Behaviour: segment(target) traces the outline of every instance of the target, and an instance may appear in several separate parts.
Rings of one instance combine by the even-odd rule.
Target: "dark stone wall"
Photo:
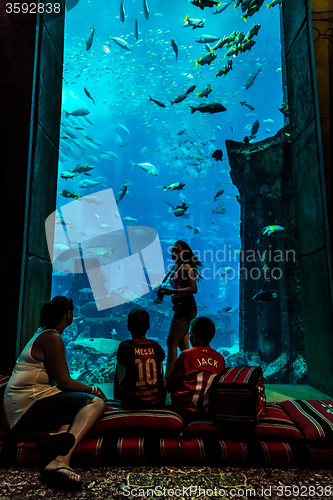
[[[50,299],[51,283],[51,265],[46,245],[44,225],[46,218],[55,208],[62,75],[64,4],[62,1],[62,15],[45,15],[38,18],[35,14],[11,13],[6,12],[6,2],[0,3],[0,35],[1,51],[0,106],[2,123],[6,126],[1,135],[1,146],[3,175],[0,207],[3,226],[1,253],[2,287],[1,314],[3,321],[0,342],[0,364],[3,372],[10,373],[18,353],[32,335],[38,323],[38,315],[41,303]]]
[[[332,310],[332,264],[330,250],[327,207],[318,105],[314,55],[313,51],[310,2],[306,0],[284,0],[282,11],[283,25],[285,37],[285,60],[290,116],[291,138],[291,168],[294,190],[297,237],[297,250],[299,267],[305,336],[306,360],[307,360],[309,384],[329,394],[333,394],[333,366],[331,361],[333,353]]]
[[[256,353],[258,363],[267,368],[264,374],[270,383],[306,382],[304,371],[296,381],[293,367],[300,356],[304,359],[304,332],[302,326],[302,316],[299,285],[299,274],[296,251],[296,223],[291,168],[290,149],[285,130],[281,129],[275,136],[262,141],[248,144],[226,140],[232,180],[239,190],[241,198],[241,233],[242,249],[240,265],[240,347],[246,360],[251,353]],[[252,298],[263,290],[276,290],[276,298],[259,303]],[[262,232],[263,228],[273,225],[281,226],[286,230],[274,232],[269,235]]]

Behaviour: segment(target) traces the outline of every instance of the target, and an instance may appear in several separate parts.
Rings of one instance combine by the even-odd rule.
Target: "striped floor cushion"
[[[103,418],[99,419],[91,429],[88,434],[89,437],[96,436],[100,437],[108,433],[117,432],[117,435],[128,436],[128,435],[141,437],[151,433],[157,433],[159,437],[174,435],[178,436],[184,425],[183,420],[177,413],[169,409],[141,410],[134,411],[121,409],[120,405],[115,402],[107,403],[105,412]]]
[[[180,438],[159,439],[147,438],[118,438],[107,437],[99,439],[86,439],[80,444],[73,457],[76,463],[81,466],[96,465],[160,465],[164,464],[181,465],[202,465],[211,466],[228,465],[275,466],[288,467],[292,466],[301,467],[312,465],[330,467],[333,459],[333,449],[310,448],[304,440],[294,440],[293,443],[281,442],[254,441],[248,442],[236,442],[224,440],[197,438],[186,439]]]
[[[259,440],[279,441],[289,439],[303,439],[302,435],[293,422],[282,408],[277,403],[265,403],[264,408],[261,414],[257,425],[254,431],[248,434],[248,438]],[[203,436],[208,434],[226,438],[229,435],[227,430],[224,436],[223,427],[219,428],[211,421],[198,420],[188,424],[184,430],[184,438],[194,436]]]
[[[315,401],[293,400],[278,403],[289,416],[300,430],[303,436],[307,439],[313,441],[317,441],[328,440],[332,443],[333,437],[333,400],[323,401]]]
[[[86,438],[79,444],[72,457],[72,466],[97,466],[164,465],[222,466],[228,465],[261,467],[265,466],[290,467],[307,467],[311,466],[331,468],[333,460],[333,444],[330,448],[312,447],[304,440],[293,440],[293,442],[272,442],[266,441],[234,442],[225,440],[197,438],[186,439],[180,438],[157,439],[153,437],[140,438],[136,437],[126,437],[106,436],[102,438]],[[10,442],[4,443],[0,441],[0,466],[15,466],[42,467],[43,460],[34,442],[22,442],[18,443]]]

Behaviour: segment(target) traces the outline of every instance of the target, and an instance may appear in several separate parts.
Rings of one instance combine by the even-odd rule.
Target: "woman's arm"
[[[49,332],[43,343],[43,347],[45,358],[45,360],[48,364],[59,389],[63,391],[71,391],[92,393],[92,387],[71,378],[68,367],[63,340],[57,332],[51,331],[53,332]],[[100,393],[104,395],[101,390],[98,395],[104,400]]]
[[[165,295],[171,295],[173,294],[178,296],[194,294],[197,293],[197,288],[196,277],[193,268],[188,264],[184,264],[185,275],[184,277],[188,285],[187,287],[177,289],[167,288],[163,288],[161,289],[161,293]]]

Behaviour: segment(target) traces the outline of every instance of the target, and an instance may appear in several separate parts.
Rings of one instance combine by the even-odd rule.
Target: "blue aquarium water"
[[[111,188],[117,201],[115,216],[126,227],[146,227],[155,229],[161,245],[165,272],[171,267],[170,249],[177,239],[185,240],[203,263],[201,271],[205,279],[200,281],[197,295],[198,315],[209,315],[216,323],[217,333],[212,345],[225,354],[236,352],[238,347],[239,264],[240,242],[240,196],[230,177],[225,139],[255,142],[276,134],[285,122],[280,109],[283,104],[279,5],[262,4],[258,11],[247,17],[238,0],[202,9],[184,0],[148,0],[149,14],[141,0],[111,1],[107,0],[81,1],[66,14],[62,109],[57,208],[61,213],[65,204],[76,201],[78,206],[75,220],[65,220],[67,227],[77,227],[84,196],[90,198],[95,222],[83,221],[82,238],[92,234],[97,226],[107,233],[110,228],[103,220],[97,200],[100,192]],[[75,303],[75,320],[64,335],[71,372],[76,375],[114,361],[118,341],[128,337],[126,318],[129,310],[138,304],[149,309],[152,321],[149,336],[158,340],[164,347],[171,319],[171,302],[168,296],[161,305],[152,304],[156,294],[151,290],[135,301],[124,283],[117,283],[116,292],[125,299],[120,306],[98,308],[98,297],[86,273],[76,274],[65,266],[64,272],[54,271],[52,295],[70,295]],[[115,250],[106,244],[90,254],[97,265],[104,266],[105,258]],[[207,103],[213,103],[213,113],[206,113]],[[79,165],[84,165],[75,176],[73,170]],[[111,292],[107,282],[105,293]],[[56,220],[63,223],[66,216]]]

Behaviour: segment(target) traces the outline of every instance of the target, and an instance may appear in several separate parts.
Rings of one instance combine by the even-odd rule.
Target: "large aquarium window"
[[[66,15],[63,86],[55,242],[59,265],[54,267],[52,295],[68,295],[75,301],[74,323],[63,333],[71,374],[82,379],[89,373],[92,380],[112,382],[118,343],[128,337],[127,314],[135,306],[145,307],[151,315],[151,327],[148,335],[165,347],[172,314],[170,297],[166,297],[162,303],[155,303],[155,289],[172,264],[170,252],[175,240],[185,240],[203,264],[196,298],[199,314],[211,317],[216,325],[216,335],[211,345],[227,358],[239,350],[239,308],[240,220],[241,196],[231,180],[225,141],[256,142],[276,134],[284,125],[281,58],[280,15],[279,1],[268,4],[239,1],[217,2],[213,0],[184,1],[138,0],[80,0]],[[134,255],[137,250],[140,273],[125,272],[126,255]],[[149,266],[158,254],[162,257],[163,269],[152,280]],[[145,259],[145,241],[150,249]],[[102,267],[111,266],[107,274]],[[73,244],[78,250],[72,256]],[[108,238],[114,232],[112,244]]]

